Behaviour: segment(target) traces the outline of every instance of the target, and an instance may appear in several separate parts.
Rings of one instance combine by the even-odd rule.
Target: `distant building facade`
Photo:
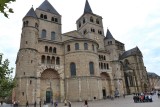
[[[72,101],[78,101],[98,99],[102,99],[110,96],[128,94],[146,91],[148,86],[147,72],[143,62],[143,57],[141,52],[138,47],[125,51],[125,47],[123,43],[115,39],[107,28],[106,36],[104,33],[102,17],[93,13],[91,8],[87,0],[85,5],[84,12],[81,16],[76,22],[77,30],[72,31],[62,34],[61,29],[62,25],[61,20],[61,16],[51,4],[46,0],[35,10],[32,7],[23,19],[23,24],[21,37],[20,48],[17,55],[16,66],[16,73],[17,85],[15,89],[15,95],[14,100],[19,100],[21,105],[25,105],[27,100],[31,105],[35,102],[44,101],[48,104],[51,100],[56,101],[63,101],[66,99]]]
[[[156,73],[148,72],[149,83],[150,85],[150,90],[160,89],[160,75],[159,77]]]

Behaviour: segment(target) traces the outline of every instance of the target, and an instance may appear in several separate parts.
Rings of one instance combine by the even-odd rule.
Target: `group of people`
[[[139,94],[134,94],[133,99],[135,103],[140,102],[152,102],[153,100],[152,101],[152,96],[150,94],[146,93],[147,94],[141,93],[137,93]]]

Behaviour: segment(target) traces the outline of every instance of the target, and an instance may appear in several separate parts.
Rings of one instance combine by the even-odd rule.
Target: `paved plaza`
[[[139,103],[134,103],[133,100],[133,96],[131,95],[127,96],[124,98],[122,97],[118,98],[113,99],[115,100],[108,99],[104,100],[90,101],[88,102],[89,106],[90,107],[160,107],[160,97],[158,100],[158,97],[156,95],[152,96],[153,102]],[[83,102],[72,102],[72,107],[83,107]],[[59,107],[68,107],[63,105],[65,104],[62,103],[59,103],[58,106]],[[6,106],[2,106],[5,107],[12,107],[9,105],[4,105]],[[51,107],[49,106],[42,106],[45,107]],[[25,107],[24,105],[23,107]],[[37,107],[39,107],[38,105]]]

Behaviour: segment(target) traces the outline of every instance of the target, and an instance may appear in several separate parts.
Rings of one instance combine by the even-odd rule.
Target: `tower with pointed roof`
[[[20,48],[17,55],[16,64],[16,74],[17,84],[15,88],[15,95],[13,101],[19,101],[20,105],[25,105],[28,100],[29,105],[30,104],[41,102],[51,103],[52,100],[62,102],[65,100],[75,101],[79,101],[101,99],[105,98],[108,96],[121,96],[124,94],[130,94],[145,91],[147,84],[146,68],[143,62],[143,56],[138,46],[125,52],[125,47],[123,43],[115,39],[108,28],[105,36],[104,33],[102,18],[101,16],[94,14],[88,1],[86,0],[84,10],[82,15],[76,22],[77,30],[70,31],[62,34],[61,29],[61,16],[48,0],[44,0],[44,1],[35,11],[32,7],[24,17],[23,22],[20,45]]]
[[[85,6],[84,8],[84,12],[80,18],[76,21],[77,27],[77,31],[79,32],[87,38],[97,41],[97,42],[99,45],[99,49],[103,49],[104,47],[104,33],[103,26],[102,17],[93,13],[89,3],[88,0],[86,0]]]

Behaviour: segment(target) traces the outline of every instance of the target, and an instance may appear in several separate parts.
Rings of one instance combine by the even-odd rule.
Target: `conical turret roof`
[[[48,12],[58,15],[60,15],[55,9],[48,1],[49,0],[45,0],[38,8],[38,9]]]
[[[93,13],[88,1],[89,0],[86,0],[84,11],[84,13]]]
[[[33,8],[34,7],[32,7],[25,16],[26,17],[32,17],[37,18],[37,16]]]
[[[114,39],[112,35],[109,30],[108,28],[107,31],[105,39]]]

